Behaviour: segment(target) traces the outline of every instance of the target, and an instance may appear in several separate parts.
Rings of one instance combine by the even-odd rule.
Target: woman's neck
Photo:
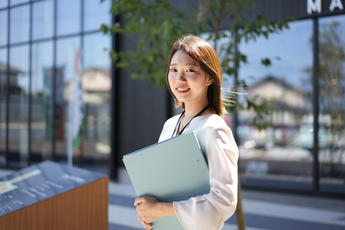
[[[188,119],[190,119],[192,118],[199,113],[209,105],[208,101],[207,101],[203,103],[193,104],[185,104],[185,112],[184,117]],[[207,110],[206,111],[202,113],[204,114],[199,114],[201,115],[205,114]],[[208,109],[210,109],[209,107]]]

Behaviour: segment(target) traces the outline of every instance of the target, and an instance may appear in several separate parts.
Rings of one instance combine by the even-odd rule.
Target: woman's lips
[[[183,93],[184,93],[190,90],[190,88],[176,88],[177,91]]]

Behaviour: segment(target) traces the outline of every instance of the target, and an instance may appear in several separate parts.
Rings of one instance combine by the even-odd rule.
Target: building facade
[[[239,135],[240,155],[240,168],[242,185],[246,187],[290,191],[298,190],[307,194],[314,192],[321,194],[344,194],[345,182],[345,157],[345,136],[344,101],[345,53],[345,2],[340,0],[271,1],[267,0],[255,0],[254,15],[259,14],[271,19],[276,20],[287,18],[295,18],[289,24],[289,29],[277,34],[270,35],[268,39],[258,39],[252,42],[241,44],[239,49],[248,56],[248,64],[242,67],[239,78],[247,80],[248,88],[248,97],[264,102],[270,107],[271,113],[265,117],[269,125],[265,130],[260,130],[252,121],[255,116],[253,112],[239,111],[239,123],[237,130]],[[261,66],[260,61],[264,58],[268,58],[272,61],[272,65],[268,67]]]
[[[135,45],[118,34],[111,36],[102,34],[99,29],[102,23],[109,25],[118,19],[109,13],[112,1],[74,0],[5,0],[0,2],[0,168],[18,169],[45,160],[53,160],[107,173],[116,179],[118,167],[122,167],[122,155],[157,142],[163,122],[174,113],[172,99],[166,90],[154,87],[149,81],[129,79],[127,71],[115,68],[108,55],[110,49],[118,50],[129,49]],[[289,29],[262,39],[240,44],[239,49],[248,56],[248,63],[241,68],[238,78],[246,80],[249,87],[246,96],[267,104],[272,112],[266,115],[267,128],[263,131],[254,123],[255,113],[248,111],[238,111],[238,127],[233,127],[232,116],[226,118],[233,130],[239,136],[240,158],[239,164],[242,186],[249,188],[337,195],[345,193],[345,85],[345,0],[255,0],[255,6],[247,16],[254,18],[258,13],[273,20],[293,18]],[[264,57],[272,61],[272,66],[266,67],[259,64]]]
[[[69,157],[73,155],[76,162],[83,163],[99,171],[109,172],[108,164],[110,153],[110,136],[111,80],[111,62],[106,51],[111,49],[111,38],[102,34],[99,30],[100,24],[111,24],[110,2],[101,4],[97,1],[69,1],[65,0],[53,1],[5,0],[0,2],[0,140],[0,167],[5,168],[18,169],[45,160],[67,162]],[[84,126],[81,140],[79,130],[80,126]]]

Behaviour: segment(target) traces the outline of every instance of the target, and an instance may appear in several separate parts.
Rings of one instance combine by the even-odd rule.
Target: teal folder
[[[197,139],[194,132],[192,131],[153,145],[147,147],[123,156],[123,161],[135,190],[138,197],[147,196],[156,197],[159,201],[168,202],[186,200],[191,197],[208,193],[210,189],[209,182],[209,176],[208,167],[204,156],[201,150]],[[184,229],[177,217],[170,216],[168,217],[161,217],[152,223],[153,230],[182,230]]]

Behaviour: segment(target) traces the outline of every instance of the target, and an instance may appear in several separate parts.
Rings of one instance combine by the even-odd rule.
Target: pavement
[[[345,230],[345,199],[340,200],[327,198],[267,192],[248,190],[242,190],[242,200],[245,219],[246,230]],[[118,182],[109,181],[109,208],[108,214],[109,226],[108,230],[136,230],[143,229],[137,220],[136,211],[133,205],[136,195],[125,169],[119,170],[119,178]],[[236,213],[225,224],[223,230],[237,230],[238,228],[236,221]],[[12,172],[10,171],[0,170],[0,177]]]
[[[242,199],[245,218],[246,230],[345,230],[345,198],[344,200],[297,195],[276,193],[247,190],[242,190]],[[143,229],[137,220],[136,213],[133,203],[136,196],[125,169],[119,171],[119,182],[109,182],[109,230],[136,230]],[[237,230],[238,228],[236,221],[236,214],[225,222],[224,230]]]

